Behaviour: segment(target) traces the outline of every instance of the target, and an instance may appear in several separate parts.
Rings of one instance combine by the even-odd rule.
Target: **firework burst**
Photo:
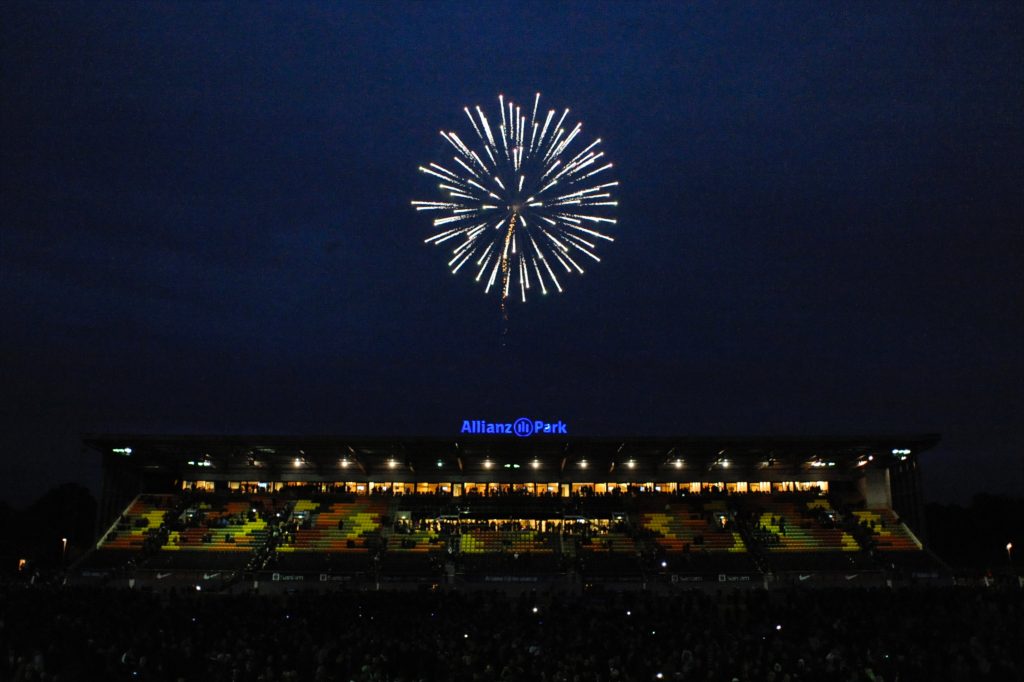
[[[411,201],[417,211],[434,211],[433,232],[424,242],[452,249],[448,266],[454,274],[467,269],[488,293],[497,286],[503,309],[511,291],[525,303],[528,292],[561,292],[567,275],[583,274],[586,261],[601,262],[597,253],[600,243],[615,241],[607,231],[616,225],[613,191],[619,183],[610,177],[613,164],[608,162],[597,138],[587,146],[572,145],[581,136],[582,124],[564,128],[570,110],[539,112],[539,92],[528,111],[499,95],[500,118],[489,119],[480,106],[463,108],[475,134],[467,144],[455,131],[441,131],[441,135],[455,151],[449,162],[429,164],[418,169],[438,180],[439,200]]]

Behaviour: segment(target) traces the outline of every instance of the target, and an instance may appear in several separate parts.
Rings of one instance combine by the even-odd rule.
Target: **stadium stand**
[[[457,582],[535,575],[551,581],[617,581],[720,580],[734,574],[744,580],[790,572],[855,573],[899,570],[920,573],[937,565],[918,539],[887,504],[901,498],[900,515],[915,510],[916,452],[935,444],[932,436],[892,439],[644,440],[640,441],[574,440],[524,442],[502,440],[348,442],[326,438],[119,437],[89,439],[88,443],[103,454],[110,481],[124,483],[105,491],[103,509],[111,527],[81,566],[94,568],[93,578],[125,568],[142,579],[148,571],[225,570],[258,580],[331,579]],[[145,480],[162,493],[137,495],[131,483]]]
[[[321,574],[387,581],[489,580],[528,575],[604,581],[667,580],[679,574],[713,579],[723,574],[753,575],[794,572],[934,571],[941,566],[888,508],[844,512],[824,494],[810,492],[779,495],[695,495],[656,493],[556,497],[496,494],[459,500],[449,495],[353,495],[347,492],[298,497],[212,493],[139,497],[132,501],[82,567],[93,571],[128,566],[141,570],[237,570]]]

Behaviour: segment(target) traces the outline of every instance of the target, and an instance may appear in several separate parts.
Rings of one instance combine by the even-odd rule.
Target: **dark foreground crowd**
[[[668,595],[639,592],[511,595],[497,592],[397,592],[310,594],[281,597],[192,594],[147,594],[117,589],[0,587],[0,680],[264,681],[451,682],[482,680],[592,682],[667,680],[714,680],[746,682],[948,680],[1024,680],[1024,599],[1021,592],[952,588],[891,591],[886,590],[685,592]]]

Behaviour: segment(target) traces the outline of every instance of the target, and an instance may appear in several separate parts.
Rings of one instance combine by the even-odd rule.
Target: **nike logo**
[[[173,574],[170,572],[164,573],[160,573],[158,572],[155,577],[159,580],[163,579]]]
[[[799,580],[804,581],[808,580],[812,577],[809,573],[808,575],[799,575]]]
[[[220,574],[219,572],[211,574],[204,573],[203,576],[205,580],[208,580],[212,578],[218,577]]]
[[[856,574],[852,574],[854,575],[847,575],[845,576],[846,580],[851,580],[856,578],[859,576]]]

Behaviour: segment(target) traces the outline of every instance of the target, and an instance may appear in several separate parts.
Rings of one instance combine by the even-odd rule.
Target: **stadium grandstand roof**
[[[867,467],[884,467],[933,447],[940,440],[938,435],[779,437],[682,437],[660,438],[561,437],[541,435],[518,439],[515,435],[411,438],[263,435],[176,435],[96,434],[83,437],[86,447],[135,467],[180,473],[193,467],[208,468],[210,474],[261,474],[260,478],[303,470],[315,475],[336,477],[339,465],[369,477],[386,477],[401,473],[407,476],[470,475],[476,472],[493,476],[505,469],[531,471],[541,477],[572,475],[578,477],[584,467],[591,476],[627,475],[631,478],[659,475],[675,468],[704,477],[717,470],[750,473],[753,468],[762,471],[850,472]]]

